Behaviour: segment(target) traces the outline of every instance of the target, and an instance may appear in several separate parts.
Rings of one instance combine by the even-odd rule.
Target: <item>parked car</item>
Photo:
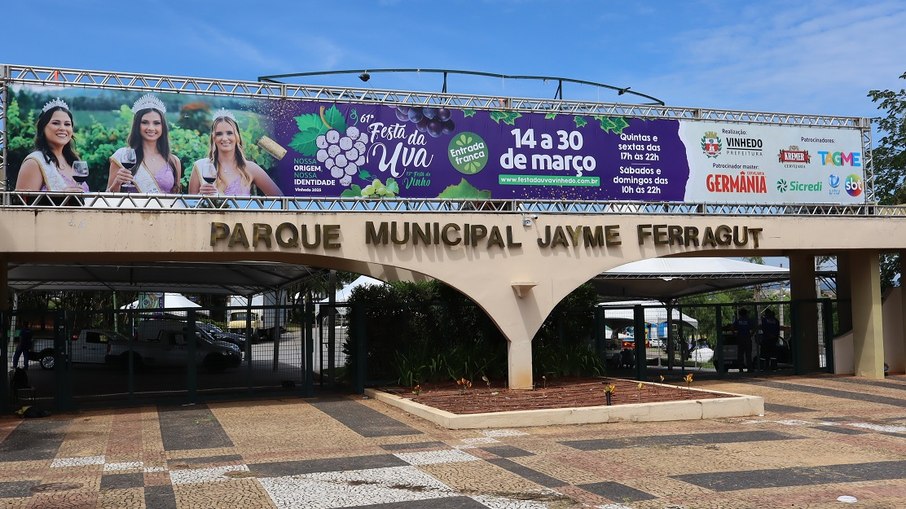
[[[98,329],[83,329],[71,337],[66,353],[72,363],[80,363],[103,364],[113,345],[119,343],[127,343],[129,338],[117,332]],[[53,369],[55,365],[56,353],[53,338],[35,339],[30,360],[38,362],[41,368],[47,370]]]
[[[108,361],[127,365],[131,354],[135,366],[184,366],[187,360],[188,346],[186,335],[188,325],[185,321],[165,319],[154,319],[141,322],[136,329],[136,340],[129,343],[112,343],[107,356]],[[196,338],[195,363],[215,372],[240,365],[242,358],[242,353],[237,345],[216,339],[196,325],[194,333]]]
[[[246,338],[244,335],[233,332],[224,331],[218,326],[216,324],[203,322],[196,322],[197,326],[212,336],[216,340],[228,342],[236,345],[243,351],[245,350]]]

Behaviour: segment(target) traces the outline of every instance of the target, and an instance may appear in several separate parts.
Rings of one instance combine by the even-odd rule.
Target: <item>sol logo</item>
[[[856,174],[851,174],[846,177],[844,184],[844,188],[847,193],[851,196],[856,197],[861,195],[863,191],[863,182],[860,176]]]

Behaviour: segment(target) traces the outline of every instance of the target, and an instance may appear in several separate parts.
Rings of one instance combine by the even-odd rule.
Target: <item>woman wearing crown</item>
[[[257,164],[245,158],[242,140],[236,119],[231,112],[221,109],[215,113],[211,131],[209,157],[195,162],[191,174],[188,190],[190,194],[241,196],[251,196],[253,184],[263,193],[269,196],[282,196],[283,194],[264,169]],[[216,177],[212,184],[203,180],[203,173],[212,166]]]
[[[151,94],[146,94],[137,100],[132,107],[134,115],[131,130],[127,139],[128,147],[119,148],[110,158],[107,192],[118,192],[131,185],[139,192],[147,194],[180,193],[181,162],[170,150],[168,125],[165,118],[166,108],[160,99]],[[135,153],[134,173],[122,165],[123,155],[128,148],[134,149]]]
[[[77,184],[73,178],[73,162],[79,159],[73,148],[74,128],[73,117],[68,105],[60,99],[54,99],[44,105],[36,124],[35,151],[26,156],[20,168],[16,184],[16,190],[29,191],[89,192],[87,183]]]

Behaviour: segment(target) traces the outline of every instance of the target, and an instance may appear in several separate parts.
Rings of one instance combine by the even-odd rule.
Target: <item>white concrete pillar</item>
[[[884,379],[884,360],[882,312],[882,301],[880,287],[880,271],[879,254],[875,251],[860,250],[851,252],[849,265],[852,283],[853,347],[855,375],[873,379]]]
[[[511,339],[508,344],[508,387],[511,389],[533,389],[532,364],[532,350],[531,337],[526,340],[519,340],[515,341]]]
[[[791,297],[792,305],[796,308],[791,311],[797,319],[793,348],[797,350],[801,373],[819,369],[818,344],[824,338],[818,338],[818,329],[817,296],[815,274],[815,260],[813,255],[805,253],[797,253],[790,256]]]

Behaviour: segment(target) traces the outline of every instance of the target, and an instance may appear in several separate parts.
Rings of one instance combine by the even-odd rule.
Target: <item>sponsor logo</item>
[[[861,195],[863,191],[863,182],[860,176],[856,174],[851,174],[846,177],[844,184],[844,189],[850,196],[857,197]]]
[[[797,167],[801,168],[810,163],[811,159],[808,150],[804,150],[795,145],[791,145],[788,149],[781,149],[779,152],[779,162],[784,164],[785,167]]]
[[[826,151],[816,151],[822,166],[840,166],[861,167],[861,152],[832,152],[824,150]]]
[[[706,179],[706,187],[709,192],[716,193],[755,193],[762,194],[767,193],[767,186],[764,174],[747,174],[742,171],[739,175],[717,174],[709,174]]]
[[[840,195],[841,191],[840,189],[841,181],[840,177],[835,174],[831,174],[828,178],[828,183],[830,188],[828,192],[831,195]]]
[[[722,149],[722,140],[715,131],[709,131],[704,133],[703,137],[701,139],[701,147],[705,155],[709,158],[717,158]]]
[[[802,182],[794,180],[792,181],[787,181],[784,179],[779,179],[776,183],[776,188],[779,193],[794,192],[821,192],[823,189],[823,182],[820,181],[811,183]]]
[[[758,138],[732,137],[725,137],[726,147],[726,153],[729,155],[736,155],[760,157],[763,156],[763,141]]]

